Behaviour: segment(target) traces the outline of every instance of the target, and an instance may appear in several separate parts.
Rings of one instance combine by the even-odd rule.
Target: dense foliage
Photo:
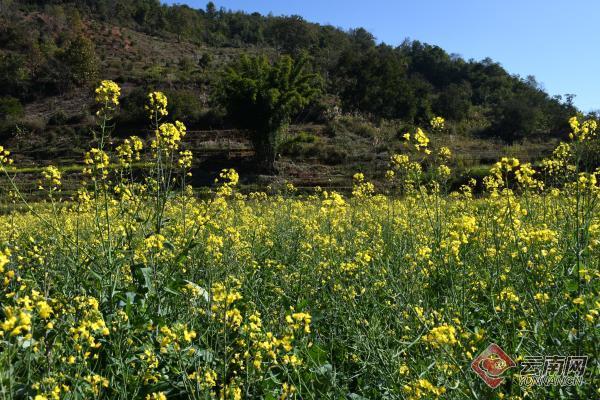
[[[244,56],[227,70],[222,80],[221,95],[221,100],[230,118],[244,128],[250,130],[259,162],[270,171],[273,167],[282,132],[292,116],[302,110],[319,92],[320,83],[318,75],[306,72],[306,59],[302,58],[295,63],[290,56],[283,56],[272,65],[266,57],[250,57]]]
[[[1,198],[25,208],[0,216],[0,395],[12,399],[267,399],[355,399],[576,398],[598,398],[597,376],[600,303],[600,204],[599,169],[591,173],[579,171],[581,152],[597,134],[596,121],[571,118],[571,140],[561,144],[539,169],[509,158],[498,161],[483,182],[488,192],[480,198],[473,198],[473,181],[450,194],[447,189],[451,152],[446,148],[432,148],[427,132],[419,128],[404,135],[406,142],[418,155],[396,154],[390,160],[387,185],[381,191],[357,172],[352,196],[318,190],[306,197],[295,196],[292,185],[281,193],[256,192],[246,196],[237,192],[238,174],[232,169],[223,170],[208,198],[200,201],[186,184],[193,156],[179,147],[187,129],[181,121],[168,122],[168,99],[161,91],[148,94],[145,111],[155,133],[148,147],[136,135],[112,146],[110,126],[120,102],[120,87],[106,80],[96,91],[98,127],[94,132],[98,145],[85,154],[84,183],[72,201],[62,201],[60,168],[48,166],[40,176],[39,190],[46,196],[46,203],[24,204],[18,186]],[[590,360],[582,386],[519,385],[520,368],[511,369],[501,386],[492,391],[470,369],[471,361],[493,341],[519,362],[523,356],[586,355]],[[0,170],[11,180],[11,154],[0,147]],[[133,174],[133,163],[149,161],[147,175]],[[438,117],[430,122],[438,130],[445,121]]]
[[[89,46],[76,37],[82,34],[81,19],[91,19],[128,27],[154,35],[190,42],[210,48],[220,47],[254,49],[271,49],[294,56],[307,51],[312,58],[317,72],[326,78],[326,94],[346,112],[358,111],[374,118],[401,119],[408,124],[423,123],[435,115],[443,115],[457,123],[459,133],[466,132],[498,137],[511,141],[525,137],[550,135],[559,136],[566,132],[565,120],[576,111],[571,103],[572,96],[551,98],[532,77],[523,78],[511,75],[499,64],[489,59],[479,61],[465,60],[436,46],[408,40],[396,47],[378,43],[370,33],[360,28],[346,32],[334,27],[310,23],[297,16],[279,17],[228,11],[209,3],[205,10],[196,10],[184,5],[166,6],[155,0],[2,1],[3,16],[0,31],[0,82],[3,94],[17,97],[25,102],[37,97],[60,92],[83,82],[78,76],[91,76],[94,56]],[[33,11],[43,11],[73,21],[66,26],[50,28],[49,32],[36,26],[37,32],[31,35],[31,23],[25,21],[23,15]],[[161,76],[159,68],[154,76],[160,84]],[[199,58],[198,65],[206,65],[206,58]],[[127,77],[127,70],[122,70],[121,75]],[[208,91],[216,86],[209,84]]]

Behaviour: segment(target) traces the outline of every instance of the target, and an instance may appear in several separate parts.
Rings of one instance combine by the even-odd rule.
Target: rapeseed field
[[[26,207],[0,216],[0,398],[5,399],[417,399],[490,399],[599,398],[598,378],[600,291],[600,254],[599,171],[583,171],[579,157],[587,142],[596,138],[596,122],[571,119],[572,137],[539,165],[522,164],[512,157],[500,160],[482,182],[473,181],[451,192],[452,154],[448,148],[432,148],[426,131],[420,128],[403,136],[409,151],[391,157],[385,187],[375,187],[362,173],[355,174],[352,195],[318,189],[309,194],[299,194],[291,184],[282,192],[240,194],[237,171],[222,170],[209,197],[200,200],[187,185],[194,156],[180,145],[187,131],[183,123],[168,120],[166,96],[158,91],[149,95],[146,109],[154,135],[148,145],[136,135],[111,146],[112,117],[119,104],[120,87],[106,80],[96,91],[98,127],[92,134],[95,145],[85,155],[85,181],[74,198],[62,197],[60,167],[47,166],[38,184],[47,201],[28,204],[10,173],[11,154],[2,148],[0,163],[13,188],[3,199]],[[472,361],[493,342],[500,346],[516,364],[531,356],[588,356],[587,368],[581,385],[519,385],[520,365],[504,372],[503,383],[493,390],[471,369]],[[141,160],[152,161],[145,177],[132,173],[132,164]],[[431,130],[445,123],[435,118]]]

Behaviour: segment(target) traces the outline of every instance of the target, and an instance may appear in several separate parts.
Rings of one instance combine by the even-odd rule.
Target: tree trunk
[[[265,134],[262,136],[258,136],[254,143],[255,151],[255,159],[260,172],[271,175],[277,173],[274,165],[276,157],[276,145],[274,140],[276,135],[274,134]]]

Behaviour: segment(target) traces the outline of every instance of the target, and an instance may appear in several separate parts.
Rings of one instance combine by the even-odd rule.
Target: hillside
[[[22,165],[38,165],[52,162],[67,165],[77,164],[89,143],[89,130],[93,122],[92,89],[99,79],[113,79],[124,88],[116,135],[143,134],[146,128],[143,105],[147,91],[157,89],[167,93],[171,117],[185,121],[192,133],[189,145],[205,162],[198,165],[207,177],[222,164],[233,163],[252,171],[251,145],[229,148],[222,143],[244,143],[243,133],[227,118],[214,94],[223,68],[244,53],[269,55],[309,53],[313,69],[325,78],[325,90],[320,99],[294,118],[289,136],[280,149],[279,178],[289,179],[300,185],[347,185],[352,171],[361,170],[376,176],[393,152],[401,148],[401,133],[417,125],[425,126],[432,117],[440,114],[447,119],[446,129],[431,139],[454,150],[460,168],[478,167],[507,154],[534,161],[552,148],[554,142],[565,135],[567,118],[577,112],[569,99],[553,98],[543,91],[532,77],[512,76],[493,60],[472,61],[448,54],[441,48],[410,40],[397,47],[376,43],[372,35],[362,29],[347,31],[307,22],[298,17],[277,17],[218,10],[211,2],[204,11],[182,6],[164,6],[152,0],[122,1],[3,1],[0,6],[0,132],[2,144],[14,150]]]

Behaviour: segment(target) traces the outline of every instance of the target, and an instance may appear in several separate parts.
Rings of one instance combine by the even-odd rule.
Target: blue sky
[[[438,45],[450,53],[456,53],[467,59],[473,58],[478,60],[489,57],[499,62],[511,73],[523,76],[534,75],[550,95],[571,93],[576,95],[575,104],[584,111],[600,109],[600,30],[596,20],[600,13],[600,1],[594,0],[376,0],[365,1],[350,0],[213,0],[217,7],[252,12],[257,11],[263,14],[286,15],[297,14],[310,21],[337,26],[344,28],[364,27],[375,35],[378,40],[393,45],[400,44],[406,37]],[[166,1],[166,3],[185,3],[195,8],[204,8],[208,0]]]

